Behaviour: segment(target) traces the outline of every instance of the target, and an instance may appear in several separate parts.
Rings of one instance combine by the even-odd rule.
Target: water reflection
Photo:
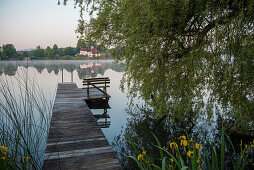
[[[138,156],[137,155],[128,141],[126,135],[130,137],[133,143],[145,148],[148,154],[154,158],[158,158],[157,164],[160,164],[159,157],[160,159],[160,154],[158,148],[155,147],[156,141],[153,136],[152,133],[156,135],[161,143],[162,146],[169,146],[170,143],[174,141],[178,141],[180,146],[179,136],[186,135],[195,139],[196,139],[197,143],[202,143],[204,148],[209,155],[211,152],[211,145],[215,144],[217,148],[218,154],[220,156],[220,145],[223,120],[220,116],[216,119],[209,121],[203,116],[201,115],[197,117],[186,117],[184,120],[172,119],[169,117],[156,117],[153,109],[143,105],[135,105],[137,106],[130,105],[126,110],[130,116],[127,120],[127,125],[120,135],[116,136],[113,143],[113,147],[118,157],[121,161],[122,165],[125,169],[137,169],[136,163],[132,159],[128,159],[126,155]],[[236,150],[239,155],[234,155],[230,144],[227,140],[226,144],[225,155],[225,166],[229,170],[232,166],[232,161],[234,161],[236,157],[239,157],[241,152],[240,145],[239,145],[242,139],[244,144],[245,143],[252,141],[254,137],[248,136],[241,136],[230,133],[228,133],[231,138]],[[249,156],[249,161],[252,162],[254,161],[254,153],[252,152]],[[139,148],[139,153],[142,153],[142,148]],[[253,166],[250,164],[248,164],[247,168]]]
[[[108,100],[107,99],[103,99],[101,100],[96,100],[96,102],[93,102],[93,100],[87,100],[86,102],[89,108],[95,110],[95,109],[97,110],[97,114],[94,114],[94,118],[95,117],[100,128],[109,128],[111,124],[111,121],[108,119],[110,119],[110,115],[108,113],[108,109],[112,109],[111,108],[108,103]],[[98,112],[99,109],[99,114]]]
[[[111,61],[104,60],[106,61],[99,60],[101,61],[29,61],[28,63],[24,61],[14,61],[10,62],[6,61],[4,62],[0,62],[0,75],[4,74],[10,76],[14,76],[20,66],[24,67],[25,68],[31,67],[35,68],[38,72],[38,73],[42,73],[42,72],[45,68],[49,74],[53,71],[55,75],[58,75],[59,71],[63,69],[64,69],[68,72],[75,70],[78,72],[78,76],[81,80],[82,79],[89,77],[95,77],[99,74],[104,75],[105,71],[109,69],[111,69],[118,72],[122,72],[124,71],[124,67],[123,67],[118,64],[112,63],[112,59]],[[86,66],[84,68],[80,67],[82,65]]]
[[[110,78],[112,83],[111,87],[106,90],[112,97],[110,101],[105,105],[101,104],[99,108],[92,107],[92,111],[98,119],[98,121],[109,143],[114,139],[112,138],[120,133],[120,129],[126,122],[126,117],[125,112],[121,109],[126,106],[127,100],[125,94],[121,92],[119,88],[120,82],[122,75],[123,67],[116,64],[112,61],[106,61],[29,61],[28,63],[23,61],[0,61],[0,79],[6,80],[11,84],[17,84],[16,78],[23,74],[29,76],[31,80],[35,80],[43,91],[45,91],[44,95],[46,101],[54,103],[54,96],[58,82],[61,82],[61,70],[64,69],[64,80],[69,82],[70,78],[70,72],[73,71],[74,80],[81,89],[83,86],[83,78],[90,77],[99,77],[104,76]],[[45,148],[47,139],[45,136],[41,141],[40,149],[43,153]],[[90,71],[85,70],[80,67],[80,65],[85,65]],[[17,95],[18,90],[14,89],[13,94]],[[2,96],[0,96],[0,100],[2,100]],[[110,106],[114,106],[111,110]],[[43,156],[42,157],[41,164],[43,160]],[[39,133],[45,135],[44,133]]]
[[[238,83],[229,84],[232,79],[228,79],[220,75],[225,71],[218,68],[214,77],[214,90],[213,92],[214,98],[208,102],[213,102],[213,108],[200,109],[200,112],[190,109],[182,115],[175,112],[169,115],[176,117],[156,117],[154,109],[143,106],[130,106],[124,111],[123,109],[127,107],[128,100],[125,93],[123,93],[119,90],[120,82],[125,68],[110,61],[29,61],[28,63],[23,61],[5,61],[0,63],[0,76],[8,75],[12,77],[21,71],[22,68],[31,73],[36,75],[40,85],[47,85],[50,92],[54,92],[59,81],[60,72],[63,68],[68,79],[68,72],[74,71],[74,80],[81,88],[83,78],[106,76],[111,78],[111,87],[107,90],[111,98],[107,104],[101,104],[99,108],[95,106],[90,106],[103,131],[110,144],[115,136],[113,147],[124,166],[130,169],[135,168],[135,164],[125,156],[135,154],[131,147],[126,140],[125,134],[129,135],[134,142],[141,146],[145,147],[148,153],[152,153],[154,157],[158,157],[158,150],[154,150],[154,145],[155,141],[151,133],[152,132],[157,136],[163,145],[168,145],[169,141],[177,140],[180,135],[187,134],[201,142],[207,146],[214,142],[220,143],[221,131],[222,124],[226,128],[238,152],[240,150],[239,146],[240,140],[247,141],[253,140],[254,132],[254,118],[253,112],[254,108],[253,99],[253,92],[252,90],[253,82],[248,79],[248,75],[241,77],[244,78],[241,82],[239,77]],[[188,93],[193,90],[185,83],[186,90],[181,100],[192,101],[189,103],[193,104],[193,96],[189,97]],[[230,148],[226,148],[226,164],[230,166],[231,161],[234,159]],[[220,81],[232,87],[231,91],[223,91]],[[230,101],[228,109],[221,109],[218,103]],[[210,111],[213,115],[209,119]],[[171,103],[173,108],[175,103]],[[254,156],[252,152],[252,161]],[[135,100],[136,103],[140,100]],[[180,109],[186,107],[182,106]],[[163,94],[165,91],[161,91]]]

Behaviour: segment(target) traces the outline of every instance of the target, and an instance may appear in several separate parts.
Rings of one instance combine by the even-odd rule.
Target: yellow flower
[[[146,155],[146,152],[143,147],[143,154]]]
[[[251,148],[254,148],[254,144],[251,144]]]
[[[166,148],[167,147],[163,146],[163,149],[166,150]]]
[[[6,157],[0,157],[0,159],[6,160]]]
[[[247,150],[248,145],[246,144],[244,145]]]
[[[199,164],[200,160],[199,158],[197,161],[198,165]]]
[[[143,159],[142,158],[142,155],[140,153],[137,158],[139,160]]]
[[[178,147],[177,143],[173,142],[171,143],[170,144],[170,148],[178,148]]]
[[[188,151],[187,154],[188,158],[189,156],[190,158],[193,153],[193,151]]]
[[[170,160],[173,164],[174,160],[172,157]]]
[[[185,146],[189,145],[188,144],[187,140],[181,140],[181,145]]]
[[[5,152],[9,152],[8,148],[4,146],[0,146],[0,150],[2,150],[2,152],[7,153]]]
[[[193,142],[193,138],[192,139],[191,137],[190,142]]]
[[[181,139],[186,140],[186,136],[180,136],[178,139],[180,140]]]
[[[202,148],[202,145],[197,143],[196,144],[196,149],[198,149]]]
[[[27,159],[31,159],[28,157],[24,157],[24,159],[29,160]]]

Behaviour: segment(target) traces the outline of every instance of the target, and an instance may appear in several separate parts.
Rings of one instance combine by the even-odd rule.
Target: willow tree
[[[212,110],[216,105],[225,111],[224,113],[230,113],[250,115],[253,120],[254,92],[254,19],[254,0],[227,0],[223,1],[211,0],[74,0],[76,6],[80,6],[81,17],[77,31],[81,35],[80,37],[107,47],[114,47],[113,57],[119,61],[123,61],[127,69],[123,81],[128,83],[130,97],[139,94],[147,102],[156,109],[157,115],[170,115],[174,118],[184,119],[184,117],[194,116],[205,108]],[[93,16],[89,23],[85,23],[82,17],[82,11],[88,10]]]

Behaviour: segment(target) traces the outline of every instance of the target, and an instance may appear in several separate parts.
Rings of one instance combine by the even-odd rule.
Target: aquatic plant
[[[240,153],[237,153],[229,137],[224,131],[222,133],[220,151],[216,150],[215,144],[210,146],[211,154],[203,148],[202,144],[196,142],[193,138],[189,138],[188,136],[180,136],[177,141],[171,141],[168,146],[162,146],[160,142],[157,137],[153,135],[156,141],[155,147],[159,150],[160,154],[160,158],[155,158],[150,156],[145,149],[132,142],[128,135],[127,137],[132,147],[138,156],[129,156],[129,158],[133,159],[136,163],[140,169],[200,169],[198,170],[205,169],[213,170],[216,169],[225,169],[225,157],[224,153],[225,149],[225,145],[228,141],[234,152],[235,158],[231,164],[234,169],[244,169],[253,165],[254,167],[254,163],[249,161],[248,156],[254,152],[254,140],[250,142],[243,145],[242,140],[240,144]],[[141,149],[141,153],[137,151]],[[160,162],[160,164],[157,163]]]
[[[34,77],[30,78],[27,73],[24,71],[20,73],[17,73],[14,77],[4,76],[0,77],[0,113],[1,111],[0,120],[0,136],[1,154],[0,167],[11,169],[40,169],[42,166],[43,158],[51,114],[52,108],[52,102],[46,99],[44,90],[39,86]]]

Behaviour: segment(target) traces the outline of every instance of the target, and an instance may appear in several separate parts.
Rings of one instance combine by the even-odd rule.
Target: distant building
[[[96,56],[96,57],[101,55],[100,51],[96,48],[95,49],[92,45],[91,48],[81,48],[80,51],[80,55],[88,55],[88,57],[91,57]]]

